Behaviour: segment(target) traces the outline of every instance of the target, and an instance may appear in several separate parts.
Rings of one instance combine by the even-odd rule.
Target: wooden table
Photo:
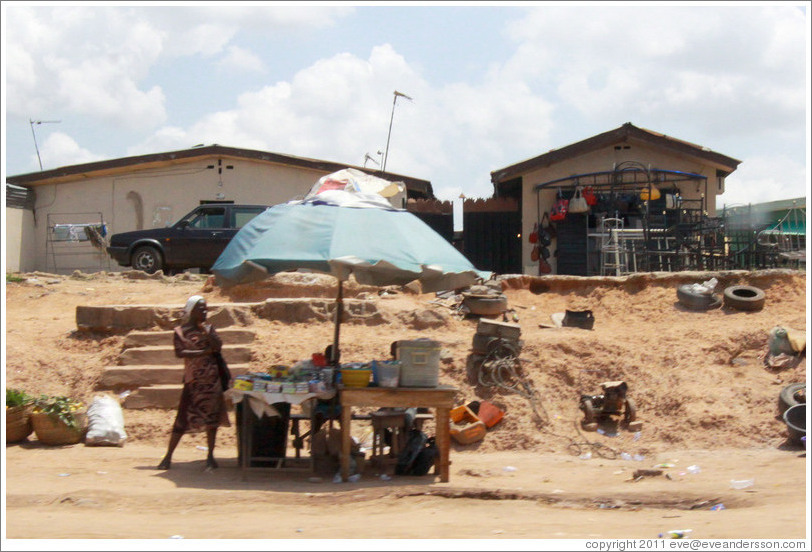
[[[286,455],[281,457],[272,457],[252,456],[253,442],[254,418],[258,419],[265,415],[278,415],[272,404],[282,403],[299,404],[305,401],[316,398],[326,400],[335,396],[335,390],[326,391],[321,393],[293,394],[274,393],[240,390],[231,388],[225,391],[225,396],[235,403],[243,403],[241,422],[237,428],[239,435],[239,455],[241,459],[240,466],[244,480],[248,470],[262,470],[268,468],[251,468],[252,461],[262,461],[275,462],[278,470],[287,458]],[[312,459],[306,469],[312,469]],[[287,434],[283,437],[287,440]]]
[[[441,482],[449,482],[450,456],[449,411],[454,405],[454,400],[458,390],[450,386],[439,386],[435,388],[388,388],[376,387],[354,388],[339,386],[339,393],[341,408],[341,453],[340,458],[341,476],[344,481],[348,481],[351,450],[351,436],[350,427],[353,407],[423,407],[435,409],[436,431],[436,442],[439,452],[435,467],[435,474],[439,473]]]

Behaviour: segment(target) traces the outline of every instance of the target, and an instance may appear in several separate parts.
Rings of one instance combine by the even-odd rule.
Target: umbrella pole
[[[336,366],[339,356],[339,347],[340,325],[343,312],[343,282],[338,279],[338,290],[336,302],[335,320],[334,339],[330,361],[332,365]]]

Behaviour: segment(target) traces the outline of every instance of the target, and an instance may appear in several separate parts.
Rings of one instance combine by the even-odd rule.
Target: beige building
[[[7,199],[11,190],[28,192],[27,204],[22,200],[6,208],[6,271],[69,273],[73,271],[122,270],[83,232],[86,226],[101,228],[109,235],[120,232],[165,226],[174,222],[200,204],[218,202],[271,205],[282,203],[305,195],[320,177],[348,167],[343,164],[260,151],[225,147],[216,144],[184,150],[108,160],[7,177]],[[350,167],[393,181],[402,181],[406,186],[408,198],[434,198],[430,181],[356,167]]]
[[[740,161],[697,145],[627,123],[618,128],[492,172],[491,176],[495,197],[513,197],[520,203],[521,236],[528,236],[560,197],[570,199],[577,187],[590,187],[602,200],[601,205],[590,208],[590,212],[576,216],[569,215],[565,220],[554,224],[559,235],[548,248],[552,252],[558,250],[558,255],[551,254],[548,260],[554,274],[596,275],[600,260],[595,254],[590,267],[589,257],[602,243],[589,238],[600,235],[605,220],[614,219],[626,230],[643,230],[663,228],[690,218],[715,216],[716,196],[724,193],[726,177],[736,169]],[[524,238],[522,248],[523,273],[538,274],[538,264],[530,258],[534,247]],[[677,199],[680,209],[673,209],[665,203]],[[652,201],[641,201],[650,188]]]

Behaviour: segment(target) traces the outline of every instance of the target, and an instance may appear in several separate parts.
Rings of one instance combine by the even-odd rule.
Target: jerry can
[[[450,429],[450,436],[458,443],[462,445],[470,444],[482,440],[487,432],[487,428],[483,421],[477,421],[462,425],[452,425]]]
[[[477,414],[480,420],[484,422],[487,428],[491,428],[501,421],[504,416],[505,412],[491,403],[486,401],[480,401],[479,408]]]
[[[464,445],[479,441],[484,437],[487,432],[487,427],[471,409],[465,405],[453,408],[449,413],[450,423],[450,436],[458,443]]]

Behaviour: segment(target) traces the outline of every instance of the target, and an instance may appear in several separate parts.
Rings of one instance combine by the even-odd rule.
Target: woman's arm
[[[216,349],[213,348],[211,341],[204,349],[190,348],[192,344],[182,336],[181,330],[177,329],[174,332],[174,337],[173,342],[176,356],[180,358],[190,358],[208,355],[220,349],[219,341]]]
[[[222,347],[222,341],[212,325],[207,323],[205,326],[209,337],[209,347],[211,348],[211,352],[217,352],[221,351]]]

